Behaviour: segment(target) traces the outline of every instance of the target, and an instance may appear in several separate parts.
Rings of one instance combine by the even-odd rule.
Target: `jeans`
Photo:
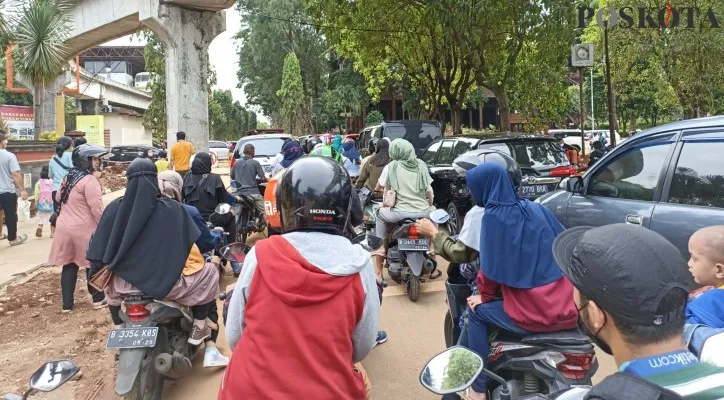
[[[64,310],[72,310],[74,306],[74,292],[76,287],[77,277],[79,266],[73,263],[62,266],[61,283],[63,307]],[[100,292],[88,284],[87,288],[92,297],[94,304],[104,300],[105,296],[104,292]],[[87,280],[90,280],[90,270],[88,267],[85,271]]]
[[[413,219],[428,218],[430,213],[433,209],[432,208],[424,211],[418,211],[414,212],[397,210],[393,208],[384,207],[379,209],[376,221],[375,236],[385,239],[387,231],[387,223],[395,223],[408,218]]]
[[[7,237],[10,242],[17,240],[17,224],[18,220],[17,211],[17,203],[18,197],[16,193],[0,193],[0,208],[4,211],[5,217],[5,224],[7,225],[8,233]]]
[[[489,339],[488,325],[497,326],[514,334],[525,335],[532,333],[520,327],[504,312],[502,300],[493,302],[480,304],[470,315],[468,327],[468,334],[469,348],[479,354],[483,359],[486,365],[489,351]],[[480,374],[471,387],[477,392],[484,393],[487,391],[487,378],[484,374]]]
[[[60,209],[60,204],[57,200],[56,202],[56,197],[57,191],[53,191],[52,194],[52,199],[54,207],[54,213],[58,214]],[[56,226],[55,223],[52,223],[51,226],[54,227]]]

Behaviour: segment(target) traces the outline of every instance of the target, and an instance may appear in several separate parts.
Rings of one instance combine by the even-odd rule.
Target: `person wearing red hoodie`
[[[280,180],[277,190],[277,198],[283,234],[259,241],[247,255],[229,307],[226,329],[227,341],[234,351],[219,391],[218,400],[265,399],[365,400],[368,395],[361,368],[357,363],[364,359],[375,345],[380,304],[374,271],[369,253],[343,236],[350,214],[353,191],[349,176],[342,166],[327,158],[319,157],[305,157],[292,164]]]

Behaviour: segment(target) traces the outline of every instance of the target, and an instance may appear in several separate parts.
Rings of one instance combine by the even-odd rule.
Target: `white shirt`
[[[379,179],[378,182],[379,185],[384,188],[386,186],[388,174],[389,164],[385,166],[382,171]]]
[[[278,153],[274,158],[270,160],[270,164],[273,168],[284,159],[284,155],[282,153]]]

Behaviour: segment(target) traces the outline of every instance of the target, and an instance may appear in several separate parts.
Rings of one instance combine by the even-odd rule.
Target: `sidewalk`
[[[49,238],[50,234],[50,230],[49,226],[45,226],[42,238],[35,238],[35,231],[37,226],[35,220],[18,223],[18,231],[19,235],[28,234],[28,241],[22,245],[14,247],[10,246],[7,240],[0,241],[0,288],[10,281],[14,279],[16,275],[21,275],[47,262],[52,240]],[[106,205],[115,199],[123,195],[126,190],[120,190],[103,196],[103,200]],[[7,228],[3,226],[3,232],[7,235]]]

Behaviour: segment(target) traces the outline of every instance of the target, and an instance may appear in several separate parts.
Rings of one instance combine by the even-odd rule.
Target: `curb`
[[[12,284],[17,282],[33,274],[39,270],[46,267],[53,267],[53,265],[46,263],[42,263],[24,272],[16,273],[18,274],[13,274],[11,278],[4,282],[0,282],[0,292],[4,292],[6,288]]]

